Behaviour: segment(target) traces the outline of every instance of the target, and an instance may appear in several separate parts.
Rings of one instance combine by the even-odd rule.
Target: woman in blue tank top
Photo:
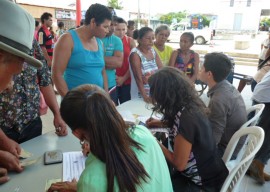
[[[108,32],[111,20],[111,12],[104,6],[99,4],[95,4],[90,6],[86,13],[84,25],[77,29],[71,30],[67,33],[61,36],[56,45],[54,53],[52,73],[52,77],[56,87],[61,96],[63,96],[70,90],[82,84],[94,84],[106,90],[108,89],[105,68],[103,44],[99,38],[104,38]]]

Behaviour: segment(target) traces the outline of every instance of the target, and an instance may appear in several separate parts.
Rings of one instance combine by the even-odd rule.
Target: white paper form
[[[152,133],[161,132],[168,134],[169,132],[169,128],[149,128],[149,129]],[[143,116],[138,116],[137,119],[139,121],[139,125],[141,121],[143,123],[142,125],[146,123],[146,121],[151,117]],[[156,119],[161,119],[161,117],[159,116],[153,115],[152,117]]]
[[[131,111],[125,110],[120,110],[118,111],[124,120],[124,121],[134,123],[136,123],[136,120],[134,116]]]
[[[63,153],[63,181],[72,181],[73,177],[74,178],[78,181],[81,174],[85,167],[85,162],[86,158],[81,151],[76,151],[78,152],[67,152]]]

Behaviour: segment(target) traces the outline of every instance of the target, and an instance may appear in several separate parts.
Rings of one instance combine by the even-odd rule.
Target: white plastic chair
[[[253,117],[245,123],[242,125],[240,129],[244,127],[253,126],[255,126],[256,125],[258,120],[262,113],[265,107],[265,104],[258,104],[254,105],[248,108],[247,110],[247,114],[250,114],[251,112],[255,112],[255,113],[254,117]]]
[[[247,109],[247,114],[254,112],[255,113],[254,117],[253,117],[245,123],[243,124],[239,130],[250,126],[254,126],[256,125],[259,118],[263,111],[264,110],[265,104],[256,104],[258,105],[254,105]],[[230,171],[237,165],[238,165],[241,160],[244,153],[246,146],[247,148],[248,139],[246,139],[246,140],[240,151],[238,153],[236,159],[226,162],[226,165],[229,171]]]
[[[225,163],[229,162],[236,147],[239,140],[242,136],[248,136],[247,139],[247,147],[246,147],[243,155],[241,158],[240,162],[234,167],[232,169],[226,179],[224,183],[220,192],[226,192],[239,191],[238,188],[245,174],[256,154],[262,145],[263,144],[264,136],[264,130],[261,128],[257,126],[254,126],[250,127],[246,127],[238,130],[232,137],[226,149],[222,159]]]

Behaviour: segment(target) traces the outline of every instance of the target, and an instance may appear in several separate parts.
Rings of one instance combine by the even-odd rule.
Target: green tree
[[[172,19],[176,19],[178,23],[179,22],[182,21],[182,20],[187,18],[188,15],[186,11],[182,11],[184,12],[171,12],[167,14],[161,16],[160,19],[163,23],[165,23],[169,25],[172,23]],[[202,17],[203,21],[202,20],[203,26],[209,26],[210,20],[208,20],[206,16],[202,15],[199,15]]]
[[[122,5],[122,1],[120,2],[117,0],[108,0],[108,6],[114,8],[115,9],[119,9],[119,10],[123,9]]]
[[[208,20],[206,16],[202,15],[201,16],[203,20],[202,22],[204,27],[208,26],[209,28],[210,20]]]
[[[261,19],[260,24],[262,26],[264,24],[269,27],[270,25],[270,18],[265,17]]]
[[[163,23],[170,24],[172,23],[172,19],[176,19],[178,23],[179,22],[183,19],[186,18],[187,14],[186,11],[182,11],[184,12],[171,12],[167,14],[161,16],[160,19]]]

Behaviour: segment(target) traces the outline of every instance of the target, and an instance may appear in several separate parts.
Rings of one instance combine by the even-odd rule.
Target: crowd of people
[[[85,14],[85,18],[81,26],[65,32],[62,22],[58,23],[59,30],[56,34],[52,34],[52,14],[45,12],[41,17],[41,26],[31,15],[14,3],[7,0],[2,0],[0,4],[4,9],[0,13],[3,18],[0,22],[4,26],[0,31],[0,179],[0,184],[9,181],[8,171],[22,172],[24,168],[20,165],[19,158],[21,149],[19,144],[42,134],[42,125],[40,108],[42,97],[54,115],[55,132],[60,137],[68,134],[67,125],[82,144],[83,153],[87,158],[85,168],[78,181],[53,183],[48,191],[183,191],[219,191],[228,175],[228,171],[222,159],[225,150],[232,136],[247,120],[246,107],[242,97],[235,87],[226,80],[232,68],[232,63],[225,54],[216,52],[206,54],[203,64],[200,66],[199,54],[192,50],[194,35],[189,32],[183,33],[179,39],[179,48],[174,50],[166,44],[171,31],[167,25],[160,25],[154,30],[149,27],[145,27],[135,30],[135,23],[113,15],[109,8],[100,4],[92,4]],[[262,147],[249,168],[249,174],[260,183],[270,180],[270,176],[264,172],[264,166],[270,158],[269,147],[269,134],[270,122],[269,118],[270,72],[265,72],[254,87],[253,104],[264,103],[265,108],[257,124],[265,130],[265,139]],[[149,118],[146,122],[146,126],[127,124],[118,112],[116,106],[134,98],[138,98],[153,105],[153,111],[162,115],[160,120]],[[197,78],[209,86],[208,94],[210,100],[207,107],[196,92],[194,84]],[[160,144],[146,127],[169,127],[169,136]],[[244,142],[243,138],[238,144],[232,158],[236,158]],[[264,45],[265,53],[264,59],[270,56],[269,42]],[[54,85],[62,99],[60,107],[57,102]],[[260,69],[268,66],[270,62],[266,62]],[[14,12],[14,18],[8,15]]]

